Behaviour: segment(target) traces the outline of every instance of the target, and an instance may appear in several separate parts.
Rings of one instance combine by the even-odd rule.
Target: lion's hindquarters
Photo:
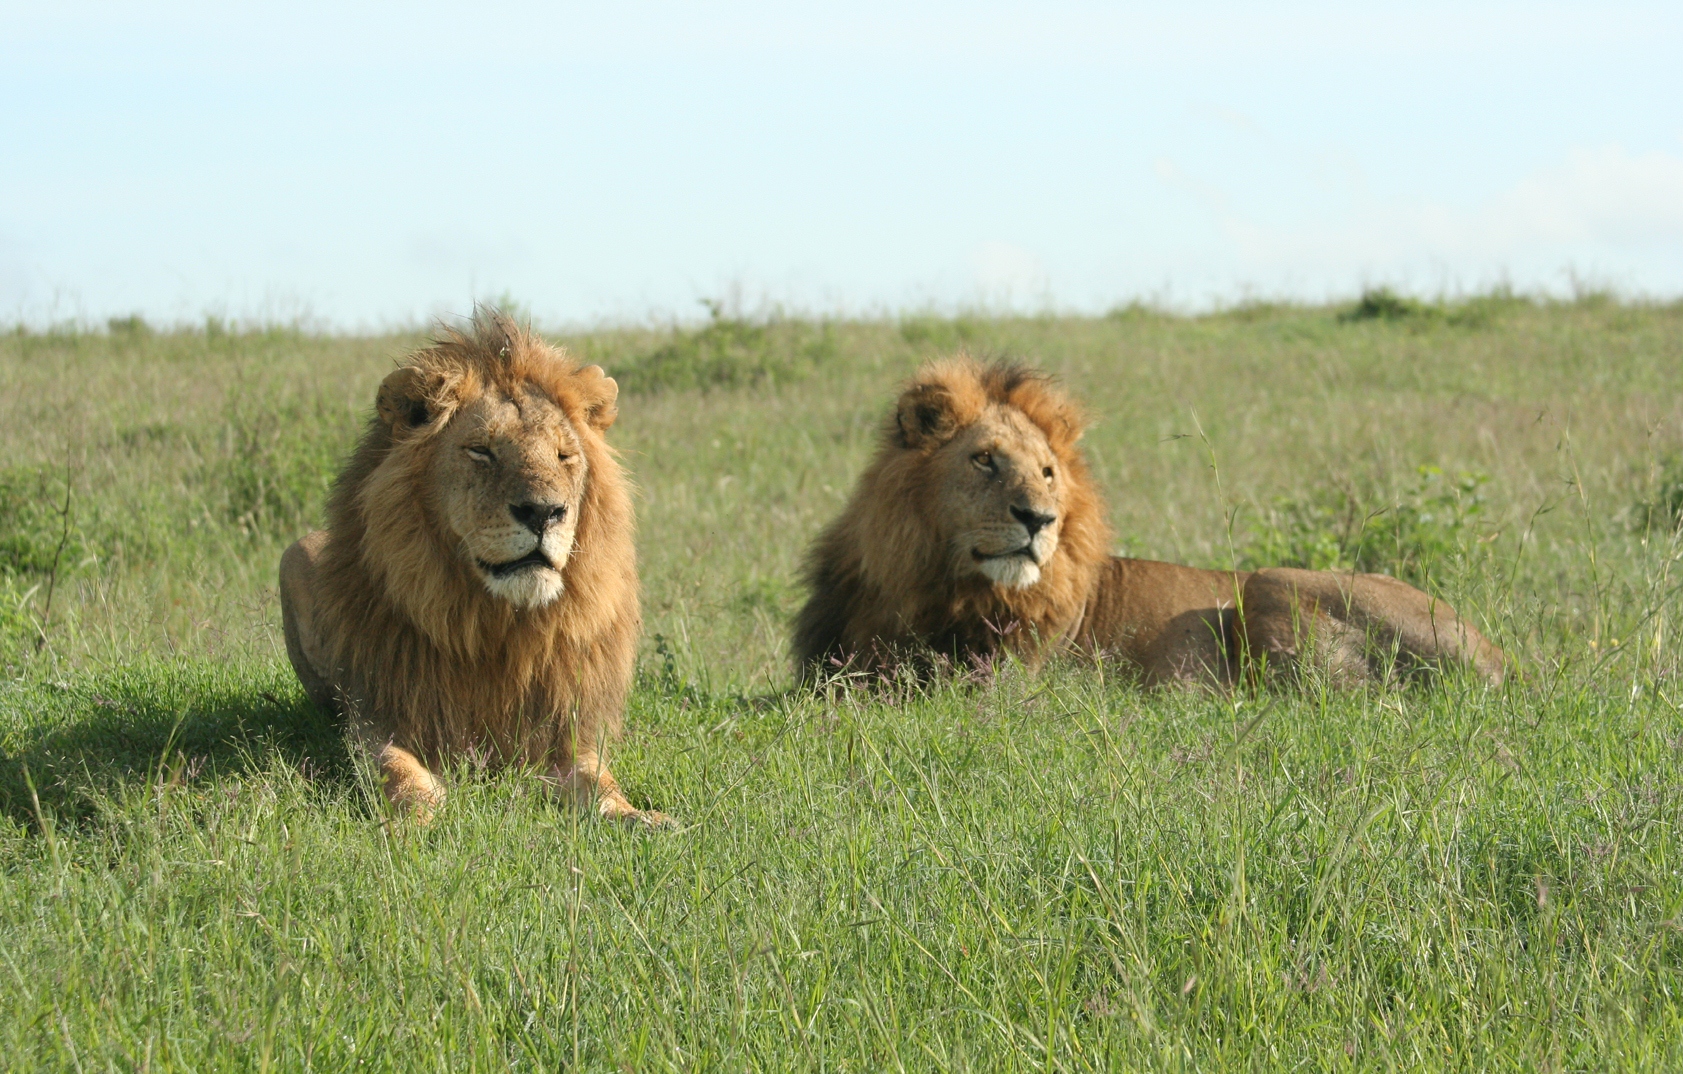
[[[335,708],[336,700],[330,679],[326,672],[328,644],[322,634],[321,608],[316,589],[318,558],[327,540],[327,531],[313,531],[287,548],[280,561],[279,587],[283,618],[283,629],[288,657],[306,693],[315,704],[327,708]]]
[[[1319,572],[1295,571],[1259,571],[1248,580],[1243,590],[1240,632],[1250,668],[1295,671],[1307,659],[1337,682],[1348,685],[1370,678],[1369,649],[1385,645],[1386,638],[1370,638],[1351,623],[1350,608],[1338,585],[1322,577]]]
[[[1380,575],[1358,575],[1352,600],[1357,612],[1369,621],[1383,621],[1394,636],[1396,648],[1426,662],[1463,664],[1471,667],[1490,685],[1500,685],[1505,676],[1506,658],[1502,650],[1490,642],[1449,604],[1396,579]]]
[[[1396,579],[1379,575],[1272,568],[1251,574],[1243,589],[1243,637],[1251,659],[1289,668],[1306,656],[1337,680],[1356,682],[1419,666],[1467,665],[1493,686],[1504,679],[1504,655],[1446,603]]]

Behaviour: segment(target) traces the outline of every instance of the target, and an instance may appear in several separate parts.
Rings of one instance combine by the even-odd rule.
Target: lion
[[[984,365],[962,356],[926,365],[905,388],[881,432],[879,446],[841,514],[816,538],[805,561],[804,580],[810,594],[795,623],[793,647],[799,677],[816,684],[844,672],[880,675],[906,664],[921,668],[940,661],[986,665],[1007,652],[1035,668],[1053,651],[1068,650],[1129,665],[1145,684],[1233,684],[1249,668],[1296,669],[1311,660],[1339,682],[1357,683],[1430,667],[1466,666],[1492,685],[1503,681],[1506,658],[1448,605],[1395,578],[1374,574],[1289,569],[1215,570],[1110,555],[1105,509],[1077,444],[1085,426],[1081,411],[1043,374],[1016,364]]]
[[[310,699],[346,715],[353,739],[373,757],[382,773],[384,795],[397,811],[428,820],[446,793],[436,771],[448,758],[468,758],[493,766],[534,767],[559,796],[611,818],[663,824],[664,816],[632,807],[606,766],[605,747],[619,732],[642,624],[629,483],[604,435],[617,417],[617,384],[596,365],[582,366],[498,313],[480,310],[469,333],[447,329],[383,380],[369,424],[330,496],[328,525],[291,545],[280,560],[280,589],[287,654]]]

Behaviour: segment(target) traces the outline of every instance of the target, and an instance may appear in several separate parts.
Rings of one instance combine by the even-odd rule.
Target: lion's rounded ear
[[[928,442],[944,440],[952,435],[959,423],[952,394],[942,385],[925,384],[914,386],[902,394],[897,405],[896,418],[901,446],[915,448]]]
[[[442,378],[413,366],[404,366],[395,370],[384,379],[377,393],[376,406],[380,418],[394,431],[423,426],[437,419],[442,413],[440,391],[444,386]]]
[[[619,388],[615,378],[606,376],[601,366],[591,365],[580,369],[576,375],[583,383],[583,396],[586,421],[599,430],[607,430],[617,418],[617,399]]]
[[[1086,422],[1084,413],[1073,406],[1064,405],[1053,416],[1049,439],[1057,446],[1072,446],[1081,440],[1085,433]]]

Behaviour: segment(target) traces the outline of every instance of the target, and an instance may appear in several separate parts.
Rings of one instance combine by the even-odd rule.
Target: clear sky
[[[410,323],[507,293],[552,324],[693,314],[707,295],[834,313],[977,304],[1100,310],[1137,296],[1191,307],[1246,297],[1338,298],[1379,282],[1429,294],[1511,284],[1566,292],[1574,279],[1653,297],[1683,294],[1683,3],[1062,3],[533,3],[0,3],[0,320],[92,320],[135,311],[164,323],[216,314],[357,328]]]

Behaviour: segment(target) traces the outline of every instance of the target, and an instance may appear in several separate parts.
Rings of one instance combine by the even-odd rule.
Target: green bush
[[[1415,483],[1389,503],[1376,502],[1349,488],[1327,488],[1299,497],[1278,499],[1251,525],[1238,555],[1241,567],[1287,566],[1328,570],[1354,570],[1389,574],[1418,583],[1468,553],[1476,536],[1476,524],[1484,508],[1480,488],[1489,480],[1484,474],[1462,473],[1449,478],[1436,466],[1419,466]]]
[[[1482,328],[1490,326],[1504,315],[1514,310],[1532,305],[1532,300],[1524,296],[1515,294],[1509,286],[1501,286],[1481,295],[1475,295],[1456,302],[1443,305],[1442,309],[1445,322],[1455,327],[1468,328]]]
[[[611,371],[626,392],[744,387],[769,383],[791,383],[806,379],[820,366],[835,358],[836,346],[830,325],[780,319],[758,322],[725,313],[722,303],[708,301],[709,323],[692,330],[674,328],[666,343]]]
[[[944,317],[931,314],[919,314],[902,318],[899,324],[899,332],[904,341],[915,348],[944,352],[959,350],[981,338],[984,326],[976,319],[968,316]]]
[[[107,322],[108,332],[113,338],[122,339],[141,340],[150,338],[153,334],[153,330],[149,323],[139,313],[126,316],[109,318]]]
[[[1131,322],[1155,320],[1171,318],[1174,314],[1155,304],[1136,298],[1111,307],[1104,315],[1107,320],[1118,322]]]
[[[1339,314],[1338,321],[1346,323],[1373,321],[1408,322],[1420,325],[1442,324],[1462,328],[1486,328],[1508,311],[1531,304],[1531,299],[1516,294],[1508,286],[1499,286],[1485,293],[1459,299],[1428,302],[1401,295],[1387,287],[1370,288],[1363,292],[1355,305]]]
[[[1339,319],[1346,322],[1377,320],[1392,321],[1425,316],[1431,312],[1430,307],[1416,300],[1398,294],[1388,287],[1379,287],[1364,290],[1355,306],[1340,314]]]

